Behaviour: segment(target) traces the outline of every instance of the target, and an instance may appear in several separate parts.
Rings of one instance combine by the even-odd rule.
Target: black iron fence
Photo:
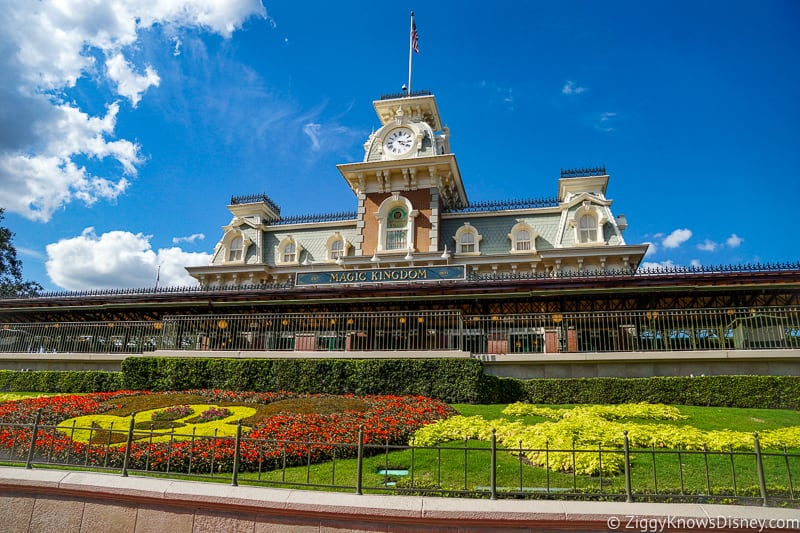
[[[0,423],[0,435],[4,444],[0,451],[0,461],[6,464],[24,464],[26,468],[53,466],[118,472],[123,476],[148,474],[202,480],[226,480],[234,485],[243,484],[370,493],[414,494],[487,498],[589,499],[593,500],[713,502],[798,507],[800,503],[795,484],[800,474],[800,452],[796,450],[762,451],[758,434],[754,432],[752,450],[735,450],[631,448],[625,431],[622,448],[578,446],[536,449],[500,446],[493,430],[490,442],[466,441],[434,446],[417,446],[413,444],[364,442],[362,429],[353,443],[295,441],[248,438],[240,421],[226,436],[189,433],[139,428],[131,417],[129,426],[114,428],[45,425],[38,414],[34,423]],[[574,465],[594,462],[597,468],[594,475],[577,474]],[[534,466],[526,459],[536,453],[539,466]],[[610,475],[604,466],[612,464],[620,468]],[[84,445],[72,440],[82,433]]]
[[[800,307],[765,307],[761,308],[720,308],[705,309],[473,315],[464,315],[458,311],[394,311],[371,313],[273,313],[170,316],[158,321],[0,323],[0,353],[142,353],[159,350],[208,351],[327,351],[356,352],[379,351],[466,351],[476,354],[506,354],[628,352],[719,350],[787,349],[800,347]]]

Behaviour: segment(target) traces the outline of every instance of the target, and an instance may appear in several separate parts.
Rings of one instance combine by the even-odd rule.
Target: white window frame
[[[415,230],[415,220],[419,212],[414,209],[410,201],[405,197],[396,192],[394,192],[383,201],[375,215],[379,225],[377,249],[376,253],[403,253],[415,250],[415,244],[414,240]],[[392,213],[395,208],[401,208],[406,212],[407,216],[406,226],[404,231],[406,232],[405,247],[389,249],[387,248],[388,230],[388,216]]]
[[[239,229],[230,229],[225,234],[221,242],[222,248],[221,252],[223,263],[241,263],[245,261],[249,247],[254,243],[245,236],[244,232]],[[240,248],[233,248],[237,241],[241,242]],[[238,251],[237,257],[234,258],[234,251]]]
[[[242,236],[235,236],[229,243],[227,248],[228,252],[228,256],[227,258],[228,262],[241,262],[244,257],[244,240]]]
[[[537,252],[536,245],[536,240],[539,235],[533,229],[527,222],[518,222],[511,230],[511,232],[507,235],[511,242],[510,254],[533,254]],[[522,232],[527,232],[528,239],[524,240],[520,239]]]
[[[350,244],[341,233],[337,231],[329,237],[326,243],[327,255],[327,261],[334,261],[341,257],[343,258],[347,256],[349,252]]]
[[[583,244],[597,242],[598,230],[597,218],[593,214],[584,212],[578,219],[577,231],[578,243]],[[589,224],[584,224],[585,220]]]
[[[462,255],[472,255],[476,256],[481,254],[480,249],[480,243],[482,239],[482,235],[479,234],[476,228],[472,226],[469,222],[465,222],[456,232],[453,238],[455,242],[455,253]],[[472,242],[467,244],[463,239],[472,237]],[[465,249],[465,244],[472,246],[472,250]]]
[[[605,244],[603,230],[603,226],[608,220],[603,209],[599,206],[595,205],[588,201],[584,201],[582,205],[575,211],[573,216],[569,219],[569,223],[574,231],[574,238],[575,246],[591,246],[601,244]],[[585,220],[589,220],[587,216],[594,222],[594,227],[584,227],[581,223]],[[595,232],[593,241],[591,238],[591,233],[593,229]],[[583,239],[584,235],[586,235],[587,239]]]
[[[282,240],[278,246],[275,261],[277,265],[298,265],[300,256],[302,255],[303,247],[290,235]],[[293,247],[294,251],[293,255],[294,257],[287,260],[287,256],[291,253],[286,248]]]

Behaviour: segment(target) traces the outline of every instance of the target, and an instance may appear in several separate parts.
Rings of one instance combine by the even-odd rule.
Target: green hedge
[[[45,392],[82,393],[119,390],[123,388],[122,372],[94,371],[22,371],[0,370],[0,391],[7,392],[24,392],[28,391]]]
[[[299,393],[408,394],[426,395],[455,403],[479,403],[484,399],[481,391],[484,381],[481,362],[470,359],[223,359],[133,357],[124,360],[122,365],[124,389],[181,390],[200,388],[264,391],[288,390]]]
[[[773,408],[800,409],[800,376],[768,376],[735,375],[729,376],[673,377],[627,378],[534,379],[524,382],[525,392],[520,399],[532,403],[555,404],[580,403],[601,403],[614,404],[628,402],[644,402],[683,405],[752,408]]]
[[[522,380],[483,375],[481,361],[469,359],[237,359],[130,357],[122,362],[122,372],[28,372],[0,371],[0,391],[85,392],[125,389],[166,391],[205,388],[262,391],[289,391],[301,393],[370,394],[418,394],[438,398],[450,403],[508,403],[519,401],[541,404],[612,404],[628,402],[642,402],[704,406],[800,409],[800,376],[712,376],[690,377],[538,379]]]

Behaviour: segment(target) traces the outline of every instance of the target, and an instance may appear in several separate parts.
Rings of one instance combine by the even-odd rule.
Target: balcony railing
[[[157,350],[216,351],[329,351],[356,352],[383,351],[465,351],[475,354],[507,354],[623,352],[654,352],[700,350],[743,350],[800,348],[800,307],[765,307],[761,308],[740,308],[515,314],[464,315],[458,311],[393,311],[374,313],[346,313],[241,314],[174,316],[158,321],[33,323],[0,323],[0,352],[15,353],[140,353]]]
[[[552,272],[503,272],[469,273],[463,284],[487,284],[512,280],[585,280],[622,278],[627,279],[647,279],[656,277],[673,278],[683,280],[688,276],[758,274],[797,274],[800,270],[800,261],[791,262],[732,264],[665,267],[654,268],[589,270],[579,271],[568,270]],[[233,295],[245,292],[258,292],[268,294],[274,292],[284,293],[295,289],[293,278],[282,282],[234,285],[210,285],[170,286],[60,291],[43,291],[35,294],[9,295],[0,296],[0,301],[33,301],[45,299],[73,299],[90,298],[117,299],[128,298],[175,297],[218,294]],[[298,223],[302,220],[289,217],[272,223]],[[350,217],[350,213],[335,213],[330,216],[334,219],[340,216],[344,219]],[[329,215],[319,215],[324,218]]]

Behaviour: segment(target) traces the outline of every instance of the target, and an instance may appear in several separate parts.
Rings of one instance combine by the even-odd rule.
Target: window
[[[239,261],[242,259],[243,251],[243,240],[240,236],[231,241],[229,248],[229,252],[228,261]]]
[[[528,230],[522,229],[524,230],[518,230],[515,235],[515,251],[531,251],[531,235]]]
[[[456,253],[463,254],[467,254],[480,255],[480,241],[482,240],[482,236],[477,231],[469,222],[465,222],[456,232],[454,238],[456,245]]]
[[[296,245],[290,242],[286,244],[283,248],[281,261],[284,263],[292,263],[296,262]]]
[[[475,235],[471,232],[467,232],[462,235],[460,241],[460,246],[459,251],[463,253],[470,253],[475,251]]]
[[[375,254],[384,252],[394,254],[414,250],[414,221],[418,214],[409,199],[403,196],[398,192],[392,192],[380,205],[374,215],[378,223],[378,240]],[[345,241],[345,255],[349,244]]]
[[[511,241],[511,246],[510,253],[515,254],[528,254],[536,252],[536,238],[539,236],[527,222],[518,222],[512,229],[508,236]]]
[[[340,239],[334,240],[331,244],[329,258],[334,260],[340,258],[344,256],[344,241]]]
[[[406,210],[401,207],[395,207],[389,211],[386,222],[386,250],[404,250],[408,248],[408,214]]]
[[[579,242],[583,243],[596,242],[597,240],[597,226],[595,218],[589,214],[583,214],[579,220]]]

